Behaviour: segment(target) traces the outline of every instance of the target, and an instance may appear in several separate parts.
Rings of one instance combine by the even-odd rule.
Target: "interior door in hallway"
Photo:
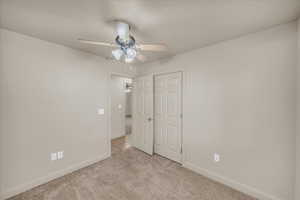
[[[181,129],[182,125],[181,121],[182,113],[182,75],[181,71],[176,73],[164,74],[155,76],[154,104],[155,110],[155,121],[154,125],[155,127],[154,136],[155,140],[154,144],[154,149],[155,153],[159,154],[172,160],[179,162],[181,162],[182,138]]]
[[[153,154],[153,143],[154,139],[153,124],[154,126],[153,119],[153,75],[145,76],[135,78],[133,85],[133,123],[133,133],[134,141],[133,143],[135,147],[151,155]]]

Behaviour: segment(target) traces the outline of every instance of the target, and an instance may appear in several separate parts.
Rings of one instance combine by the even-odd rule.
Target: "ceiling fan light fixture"
[[[115,49],[117,50],[113,50],[112,53],[113,57],[117,60],[120,60],[123,54],[123,51],[120,49]]]
[[[126,56],[125,58],[125,62],[128,63],[129,63],[133,62],[134,58],[135,57],[130,57]]]
[[[115,39],[114,43],[103,42],[84,39],[79,39],[78,38],[79,42],[89,44],[103,46],[113,48],[117,48],[111,51],[111,53],[113,58],[118,61],[124,61],[127,63],[129,63],[137,59],[138,61],[145,62],[145,56],[141,55],[140,51],[149,51],[156,52],[167,51],[167,49],[166,45],[162,44],[144,44],[138,43],[137,45],[135,38],[130,34],[131,26],[127,23],[125,21],[115,20],[114,21],[116,24],[116,29],[117,35]]]
[[[130,48],[126,49],[126,54],[128,58],[135,58],[137,54],[136,50],[133,48]]]

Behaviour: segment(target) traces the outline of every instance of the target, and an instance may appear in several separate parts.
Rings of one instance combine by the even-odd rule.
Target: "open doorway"
[[[127,138],[132,132],[132,79],[128,77],[124,77],[119,75],[111,75],[110,87],[111,99],[111,135],[112,149],[115,143],[119,144],[120,142],[127,143]]]

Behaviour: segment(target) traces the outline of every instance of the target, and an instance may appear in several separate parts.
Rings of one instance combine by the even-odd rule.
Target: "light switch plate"
[[[118,104],[118,108],[121,109],[122,109],[122,104]]]
[[[220,155],[216,153],[214,155],[214,160],[215,162],[219,162],[220,160]]]
[[[61,151],[57,153],[57,157],[58,159],[62,159],[64,155],[63,153],[65,152]]]
[[[57,153],[51,153],[51,155],[50,156],[52,161],[58,160],[57,159]]]
[[[104,115],[105,112],[103,108],[99,108],[101,109],[98,109],[98,115]]]

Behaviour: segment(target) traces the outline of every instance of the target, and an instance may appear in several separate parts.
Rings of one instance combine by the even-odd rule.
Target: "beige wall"
[[[128,65],[116,65],[100,57],[16,33],[1,29],[1,62],[0,85],[1,135],[1,186],[6,197],[22,191],[68,172],[104,158],[109,155],[108,146],[110,141],[108,137],[109,83],[111,72],[133,75],[134,71],[130,71]],[[50,152],[64,151],[64,160],[50,161]],[[102,115],[97,114],[98,108],[104,108],[106,113]]]
[[[127,93],[126,94],[126,102],[125,115],[130,116],[132,115],[132,91],[131,91]]]
[[[3,151],[2,143],[3,139],[3,135],[1,129],[1,116],[2,118],[1,110],[0,111],[0,200],[2,200],[1,195],[2,197],[3,189],[3,183],[2,185],[3,179],[3,175],[2,177],[3,171],[3,167],[2,163]],[[3,50],[2,35],[2,31],[0,31],[0,79],[1,77],[2,72],[3,58],[3,53],[2,48]],[[1,92],[0,93],[0,105],[2,100]],[[0,90],[1,88],[1,79],[0,81]],[[1,106],[0,108],[1,109]]]
[[[297,163],[296,168],[296,176],[295,195],[295,200],[299,200],[300,198],[300,18],[298,21],[298,85],[297,83],[298,87],[298,97],[297,102],[298,108],[297,125],[298,125],[297,130],[297,137],[296,141],[297,145],[296,160]]]
[[[140,74],[165,72],[180,70],[184,70],[184,94],[183,98],[184,110],[183,130],[184,154],[184,165],[203,174],[243,191],[263,199],[271,199],[292,200],[294,195],[295,160],[296,104],[296,61],[297,55],[296,34],[297,30],[295,22],[264,31],[196,50],[164,60],[140,66]],[[220,163],[214,163],[213,156],[216,151],[221,157]]]

